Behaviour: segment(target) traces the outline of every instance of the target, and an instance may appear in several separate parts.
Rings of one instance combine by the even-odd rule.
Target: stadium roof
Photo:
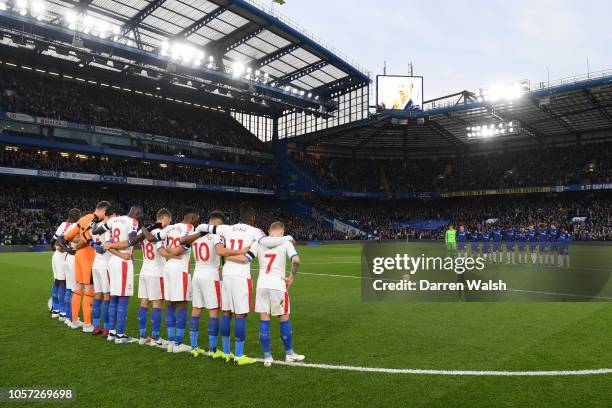
[[[331,148],[362,149],[366,151],[416,149],[427,150],[468,146],[484,139],[468,137],[470,127],[492,123],[511,122],[518,124],[516,134],[497,136],[499,140],[516,141],[528,139],[541,140],[553,136],[580,136],[588,133],[612,130],[612,70],[578,77],[574,77],[552,83],[540,83],[530,87],[529,91],[512,101],[490,102],[479,99],[475,93],[466,91],[424,103],[425,110],[417,112],[387,111],[373,115],[369,119],[340,127],[297,137],[290,140],[299,144]]]
[[[336,91],[343,92],[347,87],[369,83],[368,73],[334,49],[289,20],[253,0],[38,0],[34,1],[14,0],[9,3],[8,10],[0,10],[0,25],[14,30],[31,22],[30,32],[49,39],[67,41],[66,31],[83,39],[85,48],[151,63],[144,55],[167,56],[165,60],[173,62],[173,47],[178,47],[178,65],[184,65],[179,53],[187,50],[195,55],[188,56],[191,63],[200,57],[199,74],[205,77],[209,58],[214,58],[214,70],[229,73],[238,69],[251,72],[254,80],[256,72],[267,85],[290,94],[295,98],[310,99],[311,105],[319,105],[314,100],[318,95],[323,101]],[[244,79],[240,73],[234,77]]]

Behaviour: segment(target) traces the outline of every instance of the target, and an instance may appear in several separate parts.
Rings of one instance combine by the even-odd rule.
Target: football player
[[[267,248],[255,243],[246,255],[227,258],[228,262],[250,262],[257,256],[259,264],[259,273],[257,282],[255,311],[260,314],[260,341],[264,357],[264,366],[269,367],[273,362],[270,345],[270,321],[272,315],[280,318],[280,336],[285,348],[285,362],[296,362],[304,360],[305,356],[295,353],[293,349],[292,333],[290,318],[290,302],[288,290],[292,285],[299,269],[300,261],[299,257],[292,242],[286,240],[284,243],[273,248]],[[272,223],[269,229],[269,235],[275,237],[283,237],[285,233],[285,227],[283,223],[278,221]],[[286,261],[288,257],[291,261],[291,273],[287,277],[286,270]]]

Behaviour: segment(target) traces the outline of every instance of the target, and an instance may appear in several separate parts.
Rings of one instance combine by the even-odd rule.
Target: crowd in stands
[[[4,178],[0,186],[0,245],[21,244],[47,244],[56,226],[66,217],[68,210],[73,207],[89,212],[100,199],[109,199],[121,214],[134,204],[143,205],[146,215],[143,222],[152,222],[157,209],[164,207],[171,209],[177,221],[185,207],[197,207],[204,218],[213,209],[220,209],[226,213],[229,223],[238,222],[238,205],[246,199],[257,208],[257,226],[265,230],[272,221],[281,220],[286,224],[288,233],[298,240],[391,239],[441,239],[448,223],[465,226],[469,231],[481,230],[494,226],[504,228],[546,224],[566,227],[576,240],[612,241],[612,192],[601,192],[474,197],[424,200],[370,200],[339,198],[324,198],[309,201],[313,208],[326,212],[366,232],[366,236],[340,233],[326,228],[314,218],[306,218],[284,211],[280,202],[276,198],[238,195],[218,194],[186,190],[107,185],[96,183],[45,181],[22,178]],[[443,221],[442,227],[431,230],[418,230],[412,227],[400,227],[397,223],[413,220]],[[492,225],[486,220],[497,220]]]
[[[239,223],[238,208],[241,201],[249,201],[257,211],[256,224],[265,232],[273,221],[281,220],[286,226],[286,232],[298,240],[342,239],[341,235],[307,219],[286,212],[279,208],[279,203],[273,199],[261,199],[249,196],[233,196],[174,189],[158,189],[118,186],[105,186],[95,183],[44,182],[21,178],[11,179],[3,178],[0,187],[0,245],[21,244],[47,244],[58,226],[66,217],[70,208],[77,208],[84,212],[93,210],[97,202],[103,199],[110,201],[120,214],[126,213],[130,206],[135,204],[143,206],[145,213],[143,224],[154,222],[156,211],[163,207],[170,209],[176,222],[181,222],[182,212],[188,207],[194,207],[199,210],[203,223],[211,211],[218,209],[226,213],[227,223]]]
[[[612,192],[591,192],[589,193],[532,194],[500,196],[472,197],[424,200],[388,200],[323,199],[311,202],[313,206],[320,208],[342,220],[349,220],[351,224],[374,236],[384,239],[405,239],[442,238],[446,224],[440,229],[429,231],[418,231],[413,228],[399,228],[396,223],[417,220],[438,220],[464,226],[471,231],[488,227],[487,220],[498,220],[493,224],[505,228],[544,224],[549,225],[565,226],[576,240],[597,240],[608,241],[612,240]],[[573,221],[584,216],[586,221]]]
[[[317,177],[327,189],[361,192],[412,192],[457,191],[512,187],[521,187],[589,183],[612,182],[612,143],[587,143],[580,145],[549,147],[540,149],[499,151],[491,153],[440,158],[411,158],[407,160],[390,158],[380,159],[333,157],[324,156],[320,157],[294,153],[292,157],[309,173]]]
[[[133,177],[173,181],[191,182],[205,184],[275,189],[274,176],[253,173],[245,173],[216,169],[204,168],[152,161],[148,162],[134,159],[129,159],[110,156],[103,156],[35,150],[28,150],[20,148],[0,148],[0,166],[25,168],[54,171],[65,171],[122,177]]]
[[[231,146],[254,150],[262,150],[266,148],[263,143],[229,115],[147,96],[90,83],[86,81],[77,81],[35,72],[1,66],[0,71],[0,110],[15,112],[91,125],[119,128],[125,130],[149,133],[176,138],[199,141],[224,146]]]

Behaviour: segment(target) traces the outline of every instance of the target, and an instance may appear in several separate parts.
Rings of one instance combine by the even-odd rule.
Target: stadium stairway
[[[386,193],[390,193],[391,191],[388,179],[387,177],[383,166],[381,162],[379,165],[381,179],[383,184],[384,189]]]
[[[366,234],[370,234],[373,232],[360,227],[351,220],[345,220],[337,218],[332,214],[324,210],[299,200],[295,199],[291,201],[291,210],[296,213],[310,220],[319,224],[328,229],[337,229],[336,227],[342,224],[344,224],[349,227],[360,231]]]
[[[325,191],[324,187],[291,160],[288,154],[286,141],[282,140],[277,140],[273,142],[274,154],[282,176],[280,181],[282,186],[288,191],[294,191],[298,190],[305,191],[312,191],[321,194]]]

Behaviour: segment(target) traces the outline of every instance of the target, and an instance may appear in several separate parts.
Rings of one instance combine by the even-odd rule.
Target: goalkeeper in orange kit
[[[72,328],[77,329],[83,326],[83,332],[93,332],[94,327],[92,324],[92,309],[94,294],[92,271],[93,264],[96,252],[93,247],[94,243],[92,237],[92,227],[104,218],[110,206],[109,201],[102,201],[97,204],[95,211],[80,218],[77,223],[77,227],[69,231],[58,243],[68,251],[68,243],[71,242],[76,245],[75,263],[76,283],[76,287],[73,294],[71,307],[72,311]],[[81,306],[81,301],[83,310],[83,324],[79,320],[79,313]]]

